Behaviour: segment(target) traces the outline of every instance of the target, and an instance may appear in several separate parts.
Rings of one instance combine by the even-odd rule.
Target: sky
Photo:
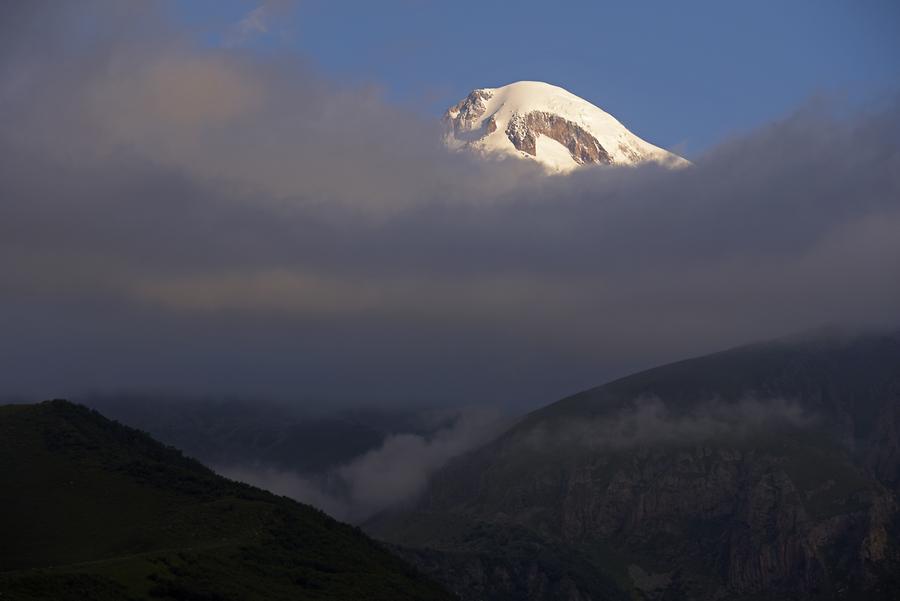
[[[241,43],[264,51],[279,48],[302,56],[333,77],[380,86],[388,99],[434,117],[477,87],[494,87],[520,80],[537,80],[557,84],[609,111],[644,139],[693,157],[735,134],[782,116],[814,95],[839,95],[858,103],[872,102],[897,89],[900,67],[900,6],[892,0],[841,1],[821,0],[738,2],[705,1],[667,2],[496,2],[408,0],[361,2],[309,0],[258,4],[247,0],[200,0],[175,4],[179,17],[211,45],[236,44],[231,27],[255,12]]]
[[[544,33],[542,78],[563,63],[570,66],[556,81],[586,97],[625,94],[604,105],[655,143],[654,129],[675,141],[697,128],[702,150],[688,169],[596,167],[553,178],[523,161],[487,162],[442,148],[436,111],[417,100],[427,96],[438,106],[512,70],[534,72],[525,37],[484,60],[486,49],[459,47],[456,27],[472,32],[492,21],[490,9],[446,15],[428,3],[380,4],[378,15],[348,4],[246,3],[186,11],[176,4],[91,0],[77,6],[41,1],[4,3],[0,9],[0,333],[1,395],[34,399],[125,392],[282,399],[306,406],[493,403],[532,408],[638,369],[828,324],[882,328],[900,325],[900,108],[886,39],[887,5],[875,3],[868,17],[830,6],[784,17],[788,22],[822,22],[822,31],[809,27],[769,78],[777,53],[754,37],[722,34],[691,37],[713,13],[698,8],[677,19],[644,17],[644,30],[684,23],[687,58],[705,58],[706,74],[671,58],[665,36],[646,34],[656,47],[630,55],[631,69],[586,74],[586,42],[571,41],[587,17]],[[409,61],[381,59],[375,49],[388,38],[405,48],[411,18],[442,25],[417,32],[432,44]],[[719,98],[705,115],[671,114],[650,90],[627,85],[628,70],[633,84],[665,86],[668,98]],[[829,79],[865,87],[868,101],[817,92]],[[787,53],[790,27],[769,24],[766,29]],[[526,25],[557,23],[551,15],[505,28],[511,43]],[[751,18],[733,13],[731,22],[769,23],[772,13],[761,8]],[[734,51],[725,69],[717,39]],[[636,66],[653,62],[652,75],[635,77]],[[853,25],[837,36],[841,14]]]

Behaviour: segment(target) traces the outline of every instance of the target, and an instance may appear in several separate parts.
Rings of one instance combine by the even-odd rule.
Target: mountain
[[[485,156],[503,157],[512,156],[536,161],[551,171],[564,172],[586,164],[631,165],[649,161],[673,167],[687,165],[687,161],[636,136],[611,115],[594,105],[562,88],[541,82],[521,81],[501,87],[477,89],[446,111],[443,120],[445,127],[445,142],[449,148],[474,150]]]
[[[867,336],[823,332],[746,346],[645,371],[572,396],[533,413],[493,442],[457,460],[438,473],[417,505],[405,511],[377,517],[366,526],[371,533],[401,547],[405,556],[465,599],[655,599],[893,599],[900,588],[900,333]]]
[[[214,400],[118,395],[78,399],[82,403],[119,422],[146,432],[164,444],[173,446],[208,466],[252,465],[269,467],[305,475],[315,475],[349,462],[368,452],[378,448],[391,436],[398,434],[430,435],[453,422],[452,416],[419,410],[342,409],[316,414],[303,411],[303,404],[278,403],[255,400]]]
[[[451,596],[355,528],[339,523],[312,508],[218,476],[197,462],[137,431],[106,419],[94,411],[62,400],[32,405],[0,405],[0,541],[0,599],[106,600],[153,599],[221,601],[235,599],[364,599],[450,600]]]

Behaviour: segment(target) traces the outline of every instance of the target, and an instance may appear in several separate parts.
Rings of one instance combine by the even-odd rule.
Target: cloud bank
[[[525,164],[482,161],[444,151],[434,123],[384,102],[377,88],[332,82],[295,57],[237,47],[209,48],[175,26],[158,4],[99,2],[73,8],[31,2],[7,4],[0,16],[0,358],[5,369],[2,393],[50,397],[121,389],[360,402],[494,401],[531,404],[546,402],[631,369],[827,323],[896,325],[900,315],[900,105],[895,98],[861,113],[819,102],[715,148],[686,170],[589,168],[567,177],[545,177]]]

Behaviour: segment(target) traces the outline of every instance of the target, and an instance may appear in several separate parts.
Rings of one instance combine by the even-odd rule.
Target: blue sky
[[[389,100],[434,116],[474,88],[497,86],[524,78],[558,84],[608,110],[642,137],[692,156],[728,137],[780,117],[819,94],[865,104],[897,93],[900,71],[900,3],[890,0],[817,0],[733,2],[720,1],[644,2],[439,2],[427,0],[256,2],[249,0],[197,0],[175,4],[178,16],[195,28],[206,44],[233,42],[233,27],[262,4],[266,30],[246,36],[244,44],[261,51],[285,51],[303,56],[333,79],[381,86]]]

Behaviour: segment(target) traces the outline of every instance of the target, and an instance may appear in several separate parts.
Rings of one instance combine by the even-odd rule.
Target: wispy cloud
[[[459,412],[451,425],[429,436],[413,434],[398,434],[388,437],[380,447],[324,474],[303,475],[275,468],[241,465],[216,466],[218,472],[233,479],[249,483],[318,507],[336,518],[353,522],[360,522],[383,510],[413,501],[423,490],[431,475],[453,458],[485,442],[498,433],[507,422],[502,413],[488,408],[468,408]]]
[[[266,0],[251,10],[239,21],[235,24],[226,41],[230,46],[237,46],[248,43],[254,39],[272,32],[272,22],[288,13],[291,8],[296,4],[295,0]]]
[[[630,448],[644,446],[696,444],[706,442],[727,440],[732,442],[749,435],[757,435],[764,430],[770,432],[782,427],[807,428],[817,424],[816,417],[795,402],[779,398],[771,399],[745,398],[735,402],[719,402],[715,401],[697,402],[691,407],[674,410],[658,397],[636,398],[627,406],[604,417],[578,419],[550,420],[527,432],[522,440],[527,444],[541,448],[557,446],[574,445],[602,450]]]
[[[267,20],[269,8],[265,5],[261,5],[248,13],[246,17],[239,22],[236,26],[236,30],[240,36],[245,37],[251,36],[257,34],[265,33],[268,31]]]

